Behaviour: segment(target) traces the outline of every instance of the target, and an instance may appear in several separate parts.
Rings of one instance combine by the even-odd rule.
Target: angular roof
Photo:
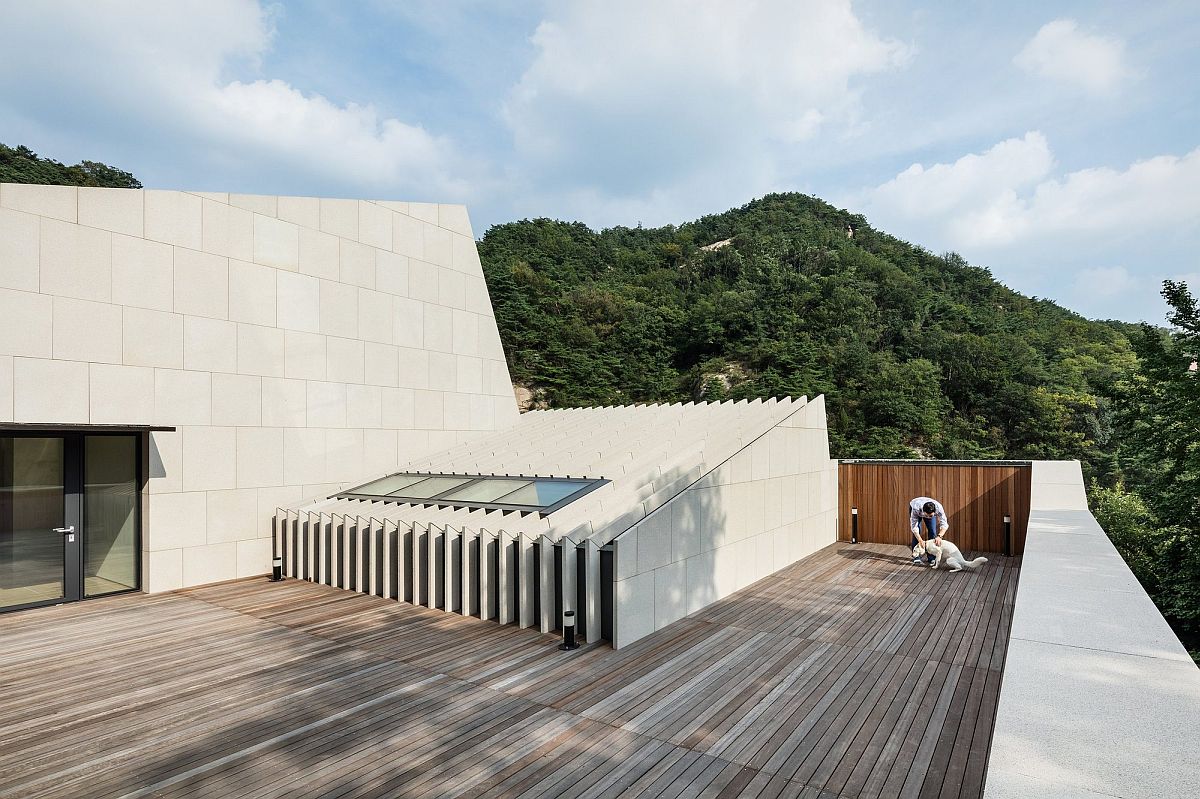
[[[476,475],[601,478],[611,481],[548,515],[499,509],[439,507],[432,503],[385,502],[334,496],[326,499],[290,506],[290,510],[335,515],[366,516],[403,525],[428,524],[549,537],[553,541],[566,537],[577,544],[589,539],[601,547],[809,403],[806,397],[782,399],[644,405],[534,411],[522,415],[515,425],[409,461],[397,471]]]

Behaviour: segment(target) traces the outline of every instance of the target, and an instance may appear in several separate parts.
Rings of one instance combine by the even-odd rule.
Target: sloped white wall
[[[517,409],[466,208],[435,204],[4,184],[0,186],[0,422],[167,425],[178,432],[153,434],[143,536],[143,588],[157,591],[269,572],[269,520],[275,508],[389,471],[401,462],[516,421]]]
[[[824,397],[818,397],[616,539],[615,554],[614,647],[625,646],[744,587],[836,541],[837,485],[836,462],[829,457]]]

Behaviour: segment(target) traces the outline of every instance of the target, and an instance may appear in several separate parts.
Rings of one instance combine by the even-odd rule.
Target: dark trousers
[[[926,528],[926,540],[930,540],[936,537],[936,528],[937,516],[929,518],[920,518],[919,523]],[[917,537],[912,535],[911,547],[916,547],[919,543]],[[933,563],[936,559],[933,555],[927,553],[926,557],[929,563]]]

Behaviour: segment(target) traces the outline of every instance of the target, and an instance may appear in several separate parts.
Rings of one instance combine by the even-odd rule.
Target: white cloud
[[[1165,155],[1133,163],[1122,171],[1104,167],[1079,170],[1058,178],[1051,175],[1055,160],[1045,137],[1034,130],[1020,139],[1007,139],[984,152],[927,167],[915,164],[866,194],[861,202],[885,229],[915,231],[928,244],[973,250],[998,248],[1020,242],[1067,236],[1099,236],[1110,240],[1151,231],[1200,226],[1200,147],[1181,157]]]
[[[214,135],[233,143],[238,142],[305,165],[311,170],[324,175],[352,180],[362,185],[383,188],[403,186],[422,192],[450,192],[460,196],[469,184],[451,177],[455,159],[450,141],[393,118],[382,118],[374,106],[352,104],[338,106],[319,95],[307,95],[280,80],[262,80],[249,83],[234,82],[213,89],[208,95],[209,125]]]
[[[936,251],[959,250],[969,261],[990,267],[1001,280],[1026,293],[1054,296],[1088,316],[1158,320],[1162,305],[1157,293],[1161,280],[1191,268],[1195,259],[1180,263],[1179,253],[1196,252],[1200,239],[1200,147],[1182,156],[1164,155],[1135,162],[1123,168],[1096,167],[1059,174],[1052,149],[1043,135],[1034,131],[950,162],[911,166],[892,179],[849,199],[846,206],[863,210],[874,226]]]
[[[1101,267],[1085,268],[1076,272],[1074,284],[1076,294],[1096,299],[1104,299],[1122,296],[1138,287],[1135,279],[1124,266],[1115,266],[1111,267]]]
[[[874,35],[855,15],[848,0],[762,0],[728,4],[722,0],[642,2],[638,0],[554,4],[532,38],[537,55],[507,99],[504,111],[519,155],[531,169],[545,174],[569,171],[573,181],[560,196],[592,196],[635,205],[666,192],[684,199],[692,190],[722,187],[721,202],[741,191],[758,193],[778,178],[780,161],[825,128],[852,121],[860,106],[854,78],[902,66],[910,52],[903,44]]]
[[[949,236],[957,244],[1008,240],[1019,234],[1023,220],[1018,220],[1020,204],[1019,190],[1035,185],[1049,174],[1054,162],[1048,143],[1040,132],[1031,131],[1022,138],[1002,141],[983,153],[966,155],[951,163],[938,163],[927,168],[919,164],[913,164],[894,178],[872,190],[867,205],[889,217],[910,220],[940,220]]]
[[[372,104],[337,104],[320,95],[305,92],[280,80],[254,78],[275,37],[271,12],[254,0],[204,0],[166,3],[111,2],[102,4],[44,2],[16,5],[4,11],[6,24],[29,35],[10,38],[0,56],[0,111],[37,117],[39,104],[63,107],[96,106],[110,124],[137,134],[169,139],[176,148],[191,145],[207,159],[273,164],[277,169],[350,182],[379,191],[462,196],[467,184],[455,177],[458,160],[450,142],[416,125],[382,115]]]
[[[1104,167],[1085,169],[1070,173],[1060,180],[1046,181],[1038,185],[1032,197],[1022,206],[1021,213],[1028,227],[1035,223],[1044,230],[1085,233],[1113,232],[1142,233],[1180,226],[1195,227],[1200,224],[1200,152],[1198,148],[1183,156],[1163,155],[1135,162],[1122,171]]]
[[[1014,63],[1031,74],[1078,87],[1093,94],[1105,94],[1117,88],[1128,76],[1129,70],[1125,62],[1124,43],[1118,39],[1089,34],[1080,31],[1075,20],[1061,19],[1045,24],[1014,58]]]

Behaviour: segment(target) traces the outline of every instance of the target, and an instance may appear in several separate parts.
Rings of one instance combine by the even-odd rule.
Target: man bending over
[[[909,503],[910,518],[909,523],[913,538],[911,546],[921,546],[923,551],[925,547],[925,538],[933,539],[936,545],[941,545],[943,535],[948,529],[948,522],[943,506],[936,500],[926,497],[917,497]],[[926,553],[927,560],[931,564],[936,560],[934,555]],[[913,563],[918,565],[922,562],[919,557],[913,557]]]

